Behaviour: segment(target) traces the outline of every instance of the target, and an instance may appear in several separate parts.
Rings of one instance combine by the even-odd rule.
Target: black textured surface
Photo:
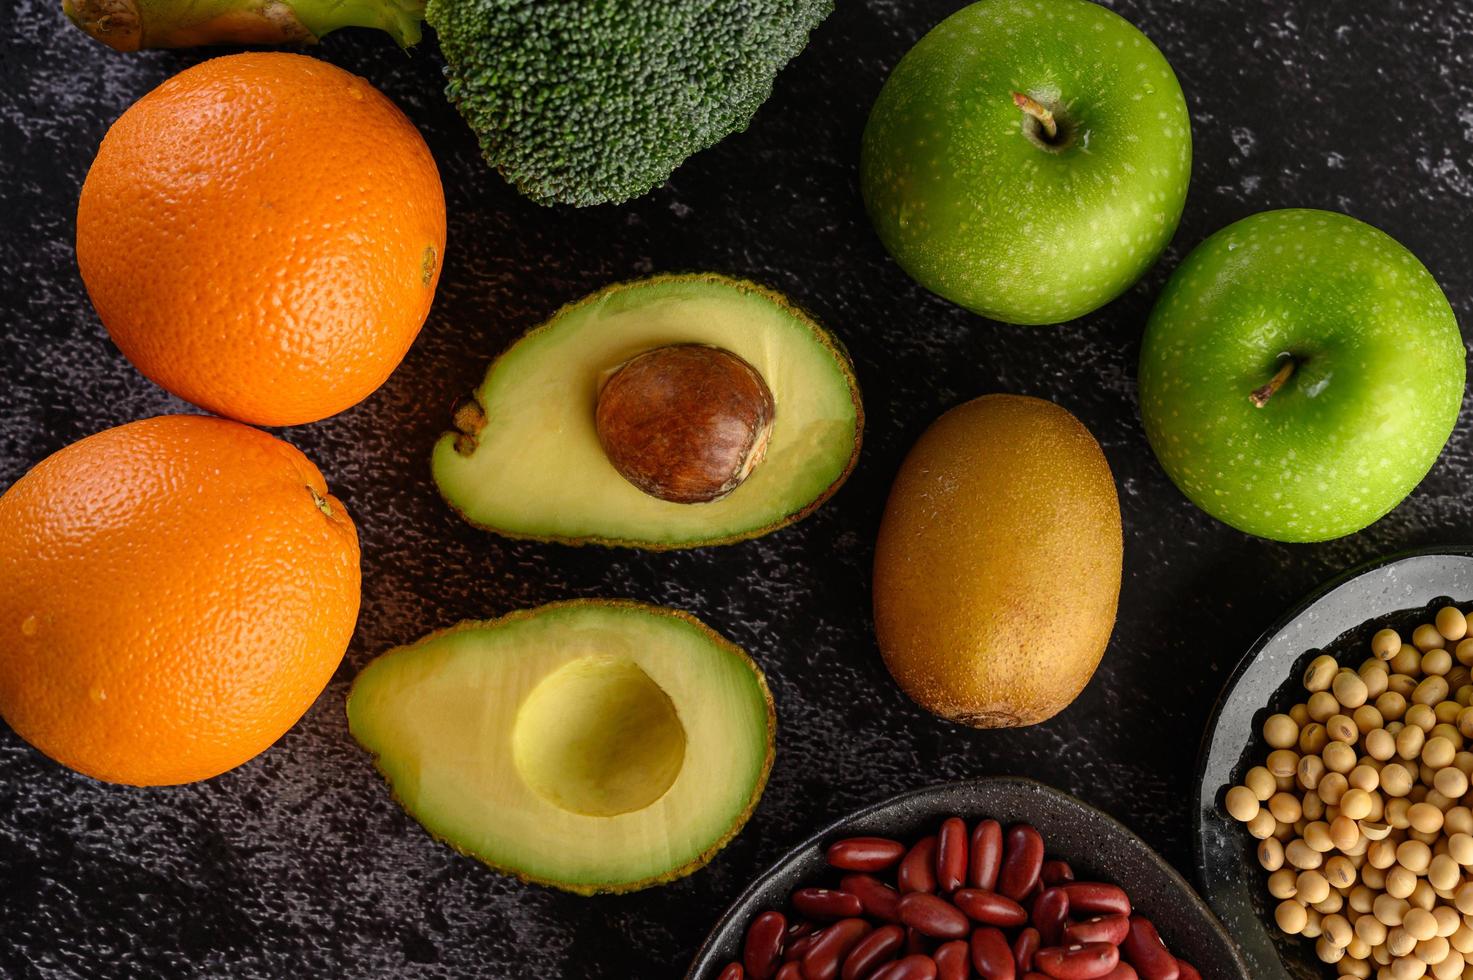
[[[1042,834],[1047,850],[1045,857],[1067,859],[1079,881],[1110,880],[1126,889],[1132,898],[1133,912],[1149,917],[1172,952],[1192,963],[1204,977],[1237,980],[1259,978],[1242,963],[1233,940],[1183,877],[1139,838],[1107,815],[1059,791],[1025,778],[989,778],[943,784],[908,792],[841,818],[798,845],[738,898],[698,952],[687,980],[715,978],[726,962],[740,957],[747,926],[760,912],[782,908],[795,888],[816,885],[837,888],[839,874],[827,865],[823,850],[834,840],[850,836],[878,835],[909,842],[936,831],[945,818],[959,815],[971,822],[988,817],[1007,825],[1028,822]]]
[[[779,82],[751,128],[687,163],[667,186],[630,205],[585,211],[548,210],[520,199],[477,160],[472,137],[442,97],[434,46],[407,55],[376,35],[333,36],[317,52],[382,86],[425,131],[444,174],[452,223],[440,296],[419,341],[383,390],[345,415],[286,433],[318,462],[363,532],[365,595],[359,630],[342,669],[308,716],[268,754],[208,784],[159,791],[105,787],[64,771],[0,729],[0,975],[676,977],[721,910],[760,869],[833,816],[901,789],[969,775],[1026,774],[1072,792],[1119,818],[1182,868],[1189,867],[1195,749],[1219,684],[1257,633],[1312,586],[1363,560],[1408,546],[1469,538],[1473,439],[1466,412],[1445,456],[1407,503],[1364,533],[1318,546],[1283,546],[1249,538],[1203,516],[1172,487],[1152,457],[1137,419],[1134,380],[1139,335],[1154,294],[1185,251],[1222,225],[1257,210],[1291,205],[1344,209],[1398,237],[1438,276],[1465,325],[1473,311],[1473,2],[1367,4],[1349,0],[1119,0],[1113,5],[1158,42],[1180,75],[1193,116],[1196,161],[1190,198],[1173,247],[1143,283],[1103,311],[1059,328],[999,327],[923,293],[883,255],[858,202],[855,155],[865,114],[887,71],[922,32],[961,3],[846,0]],[[354,670],[377,652],[452,623],[554,599],[619,594],[689,609],[747,649],[767,671],[779,705],[779,749],[770,787],[748,828],[708,869],[662,890],[592,901],[518,885],[435,843],[397,808],[344,727],[343,696]],[[842,338],[855,356],[869,420],[865,452],[849,485],[809,521],[764,539],[718,550],[665,556],[512,543],[468,527],[435,497],[426,458],[454,396],[471,388],[491,356],[562,303],[616,279],[685,268],[749,276],[790,294]],[[869,560],[886,489],[908,444],[947,406],[992,390],[1050,397],[1078,414],[1102,442],[1122,492],[1127,563],[1117,632],[1101,671],[1076,703],[1054,721],[1023,732],[974,732],[938,722],[906,702],[880,664],[869,625]],[[55,0],[18,0],[6,7],[0,85],[0,486],[60,446],[107,426],[183,407],[139,376],[110,345],[77,279],[72,248],[75,197],[97,141],[127,104],[202,52],[113,55],[64,23]]]
[[[1285,712],[1308,697],[1300,682],[1310,661],[1322,653],[1330,653],[1346,666],[1357,668],[1367,655],[1371,635],[1389,626],[1407,635],[1451,600],[1464,608],[1473,596],[1473,549],[1466,546],[1427,553],[1415,553],[1353,571],[1324,587],[1288,613],[1255,643],[1235,669],[1210,720],[1202,752],[1195,837],[1199,879],[1205,897],[1238,939],[1254,980],[1313,980],[1324,972],[1311,941],[1284,934],[1267,922],[1277,904],[1265,887],[1266,876],[1256,857],[1256,841],[1222,810],[1224,787],[1240,784],[1249,767],[1262,764],[1271,750],[1260,737],[1264,720],[1273,712]]]

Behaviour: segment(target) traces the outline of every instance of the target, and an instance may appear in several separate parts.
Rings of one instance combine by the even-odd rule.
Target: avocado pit
[[[676,344],[653,349],[633,357],[615,369],[601,387],[594,412],[598,439],[609,461],[624,479],[648,495],[676,503],[706,503],[726,497],[745,481],[766,455],[775,415],[774,397],[761,374],[740,356],[721,348],[700,344]]]

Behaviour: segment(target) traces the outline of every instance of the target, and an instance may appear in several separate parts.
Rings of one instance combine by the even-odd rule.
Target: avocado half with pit
[[[399,803],[435,837],[505,873],[581,894],[630,891],[673,880],[699,869],[742,828],[761,796],[773,761],[775,717],[771,693],[761,672],[744,652],[687,613],[630,601],[583,600],[553,604],[484,622],[466,622],[378,656],[357,676],[347,701],[348,727],[372,756]]]
[[[808,515],[836,491],[857,462],[864,416],[849,356],[831,335],[782,296],[759,285],[712,274],[658,277],[610,286],[559,311],[494,360],[479,388],[455,410],[453,430],[444,434],[433,451],[433,476],[444,498],[470,522],[508,536],[576,544],[593,543],[660,550],[727,543],[765,534]]]

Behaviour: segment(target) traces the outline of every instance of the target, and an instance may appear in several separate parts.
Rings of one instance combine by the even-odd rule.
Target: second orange
[[[77,217],[77,258],[87,290],[113,340],[141,372],[167,390],[217,414],[261,425],[295,425],[331,416],[361,401],[385,381],[412,344],[430,309],[445,248],[445,202],[436,164],[418,131],[398,108],[364,79],[313,58],[287,53],[247,53],[207,60],[167,80],[128,109],[107,132],[82,188]]]

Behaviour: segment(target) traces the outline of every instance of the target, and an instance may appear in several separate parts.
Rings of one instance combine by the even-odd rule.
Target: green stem
[[[120,51],[218,44],[310,44],[341,27],[367,27],[385,30],[403,47],[419,41],[425,0],[62,0],[63,11],[76,25],[96,39]]]

